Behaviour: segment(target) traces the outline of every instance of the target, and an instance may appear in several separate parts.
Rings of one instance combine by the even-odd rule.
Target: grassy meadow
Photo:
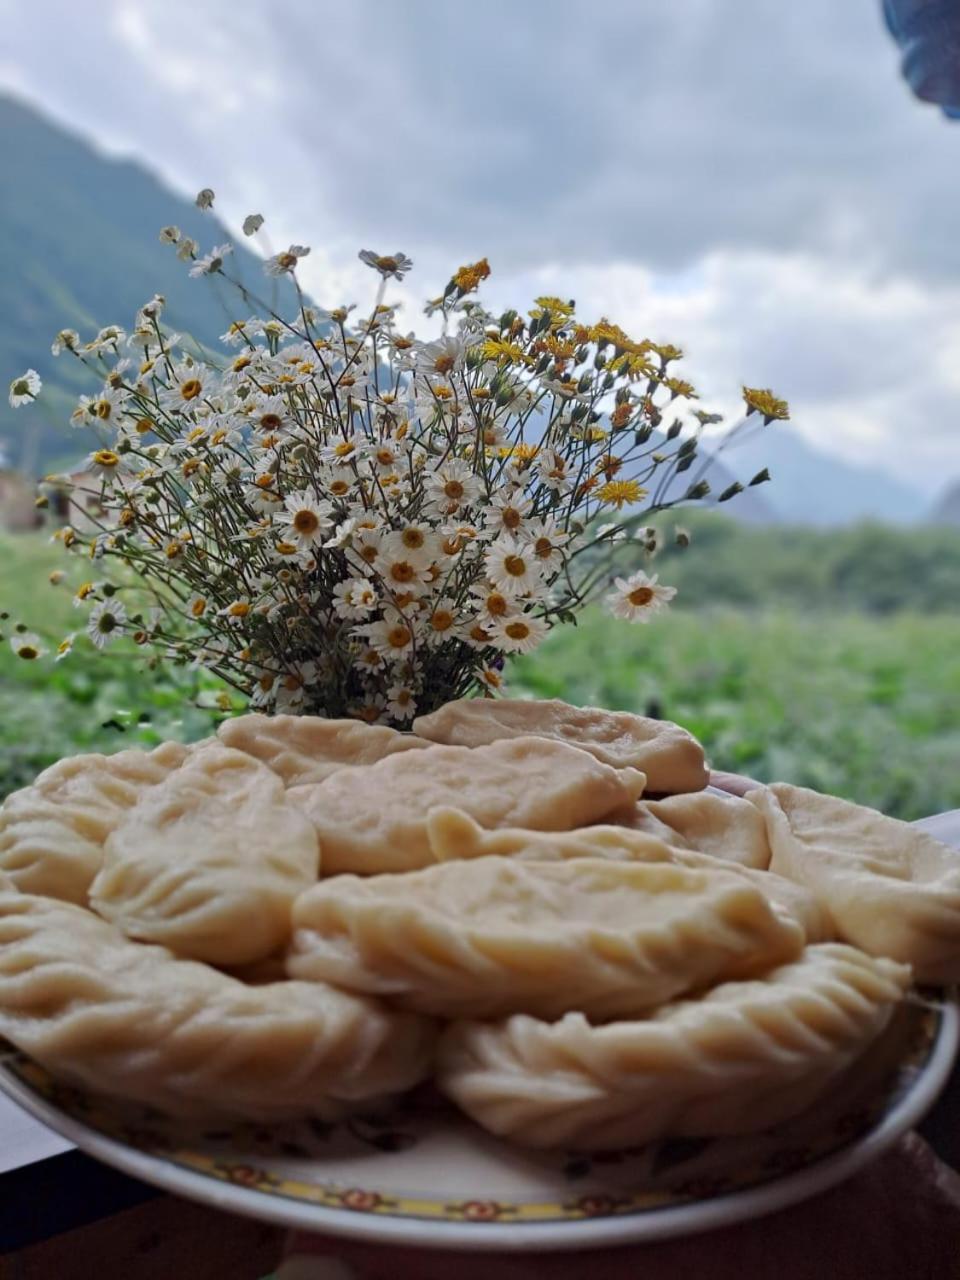
[[[520,692],[661,715],[684,724],[704,742],[714,765],[767,780],[781,778],[835,792],[908,819],[960,804],[960,613],[916,608],[846,611],[834,605],[802,609],[779,602],[764,610],[747,601],[725,606],[691,585],[686,600],[708,598],[700,607],[676,608],[648,626],[630,627],[591,609],[576,626],[556,630],[537,653],[512,667],[511,688]],[[26,783],[43,767],[65,753],[152,744],[167,736],[190,740],[209,734],[220,716],[202,705],[218,686],[197,673],[148,671],[141,651],[120,644],[101,656],[82,638],[66,661],[29,663],[16,658],[7,644],[0,645],[0,794]],[[12,615],[1,625],[5,636],[19,619],[53,640],[81,626],[86,613],[71,606],[72,579],[52,587],[49,571],[73,562],[41,537],[0,538],[0,607]],[[767,536],[754,533],[757,557],[770,555]],[[736,557],[751,581],[749,548]],[[691,560],[687,575],[704,572]]]

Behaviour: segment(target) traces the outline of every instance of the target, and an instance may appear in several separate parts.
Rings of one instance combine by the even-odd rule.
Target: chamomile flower
[[[466,348],[462,338],[451,336],[445,336],[420,348],[414,363],[416,373],[423,376],[439,378],[445,381],[463,368]]]
[[[215,247],[206,255],[196,260],[188,272],[190,277],[196,277],[213,274],[222,270],[223,261],[234,250],[228,242]]]
[[[289,495],[284,502],[284,510],[276,515],[277,523],[285,527],[288,531],[290,539],[301,549],[321,543],[333,524],[331,517],[332,507],[328,501],[319,499],[305,491]]]
[[[73,649],[76,637],[76,633],[70,633],[58,644],[54,661],[59,662],[69,656]]]
[[[382,580],[387,590],[395,595],[400,594],[416,596],[423,594],[426,589],[425,572],[427,565],[422,556],[416,553],[411,554],[402,544],[398,544],[387,536],[383,541],[373,567]]]
[[[37,660],[45,655],[47,651],[39,636],[30,632],[24,632],[10,636],[10,646],[15,655],[22,660],[29,661]]]
[[[458,458],[449,458],[424,477],[424,487],[427,498],[446,516],[451,516],[471,506],[479,497],[481,490],[481,481],[467,462]]]
[[[95,451],[87,456],[85,464],[87,470],[102,478],[111,478],[121,473],[124,468],[124,460],[120,454],[113,450],[106,448]]]
[[[25,373],[11,381],[9,391],[9,403],[11,407],[16,408],[35,399],[39,394],[42,388],[42,382],[36,371],[29,368]]]
[[[633,622],[646,623],[658,612],[669,604],[676,594],[676,588],[658,585],[658,575],[649,576],[643,571],[638,571],[626,578],[615,578],[616,590],[606,598],[611,613],[616,617]]]
[[[548,516],[541,519],[532,521],[519,530],[519,540],[532,551],[544,572],[560,568],[564,559],[564,547],[570,537],[569,533],[559,527],[554,517]]]
[[[51,355],[58,356],[64,350],[69,350],[73,351],[79,344],[79,335],[75,330],[69,329],[65,329],[58,332],[51,346]]]
[[[386,710],[392,718],[401,722],[411,720],[416,713],[417,704],[413,689],[408,685],[401,682],[391,685],[387,690]]]
[[[391,278],[402,280],[404,276],[413,266],[413,261],[400,251],[392,255],[379,255],[371,250],[364,250],[359,252],[358,256],[360,260],[378,272],[384,280]]]
[[[504,652],[525,654],[531,652],[539,646],[547,631],[547,625],[542,619],[527,613],[509,615],[497,619],[493,628],[493,644]]]
[[[264,217],[259,214],[246,215],[242,225],[242,229],[245,236],[252,236],[261,228],[264,222]]]
[[[126,612],[122,603],[114,598],[102,601],[95,605],[88,618],[86,631],[93,644],[99,649],[103,649],[121,634],[126,618]]]
[[[504,691],[505,683],[501,672],[492,667],[485,667],[479,672],[477,678],[479,683],[491,694],[499,694]]]
[[[457,635],[459,611],[455,600],[449,597],[442,597],[432,601],[425,615],[424,631],[427,643],[433,646],[438,646]]]
[[[275,255],[267,260],[264,265],[265,273],[272,276],[279,276],[292,271],[296,268],[299,260],[310,253],[310,247],[293,244],[286,251]]]
[[[543,589],[542,565],[529,547],[511,537],[502,537],[491,543],[483,558],[488,579],[505,595],[512,599],[531,595]]]
[[[389,662],[394,662],[406,657],[414,650],[414,633],[412,625],[403,615],[396,611],[390,609],[381,620],[355,628],[358,633],[365,636],[370,646]]]
[[[532,501],[523,494],[523,490],[510,486],[503,486],[493,496],[490,504],[483,511],[484,527],[497,532],[502,530],[509,534],[519,534],[532,508]]]
[[[382,554],[386,556],[396,553],[422,569],[430,565],[436,558],[439,553],[440,540],[434,530],[429,525],[418,522],[411,522],[390,533],[383,539]]]
[[[470,593],[474,606],[478,608],[492,619],[504,618],[515,608],[513,598],[488,581],[471,586]]]
[[[540,450],[536,464],[540,479],[545,487],[561,494],[566,493],[572,485],[571,468],[571,461],[557,450],[552,448]]]
[[[378,605],[378,595],[371,582],[364,578],[351,578],[336,584],[333,590],[333,607],[337,615],[344,619],[351,620],[364,619]]]

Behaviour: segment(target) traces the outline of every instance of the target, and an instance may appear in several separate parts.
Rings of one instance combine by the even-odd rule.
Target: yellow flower
[[[697,398],[697,394],[692,384],[684,380],[670,377],[664,380],[664,384],[671,392],[672,397]]]
[[[540,296],[535,299],[535,309],[529,313],[533,316],[537,316],[548,310],[552,315],[565,320],[572,316],[575,308],[572,300],[566,301],[554,296]]]
[[[599,501],[605,504],[622,508],[625,504],[638,502],[647,495],[647,491],[634,479],[616,480],[609,481],[598,490],[596,495]]]
[[[484,258],[473,264],[468,264],[460,267],[453,277],[453,281],[463,294],[474,291],[482,280],[488,278],[491,272],[487,259]]]
[[[764,419],[768,422],[774,419],[785,420],[789,419],[789,408],[787,402],[775,396],[770,389],[757,389],[744,386],[742,390],[743,398],[747,407],[747,414],[757,411],[763,415]]]
[[[484,358],[494,360],[503,363],[529,363],[529,358],[517,344],[500,339],[489,338],[483,343],[482,350]]]
[[[518,443],[511,446],[502,446],[497,449],[497,456],[504,459],[513,459],[521,461],[530,461],[537,456],[539,447],[530,443]]]
[[[661,358],[666,363],[682,358],[683,350],[671,344],[652,344],[652,348]]]

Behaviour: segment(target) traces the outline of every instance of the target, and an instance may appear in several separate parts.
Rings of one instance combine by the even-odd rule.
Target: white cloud
[[[188,196],[207,184],[218,191],[218,212],[236,229],[248,212],[263,211],[271,244],[310,243],[303,280],[322,303],[369,297],[373,283],[355,255],[360,247],[405,250],[418,268],[399,289],[412,328],[422,299],[438,290],[456,265],[487,253],[494,267],[489,296],[513,304],[546,289],[572,295],[586,308],[689,349],[692,375],[710,399],[732,410],[741,380],[773,386],[792,400],[799,430],[837,453],[871,459],[931,490],[960,463],[954,420],[960,404],[960,241],[954,232],[960,177],[955,158],[960,129],[913,100],[898,73],[896,49],[882,28],[879,0],[860,3],[680,0],[671,5],[612,0],[600,7],[559,0],[550,8],[487,0],[481,19],[459,5],[275,0],[269,7],[218,0],[105,0],[91,9],[38,0],[23,6],[0,0],[16,64],[0,65],[0,83],[12,84],[113,150],[141,156]]]

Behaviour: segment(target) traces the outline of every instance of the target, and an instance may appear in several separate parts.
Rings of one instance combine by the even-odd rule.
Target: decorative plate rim
[[[939,1003],[938,1022],[929,1054],[915,1079],[867,1131],[838,1150],[765,1183],[702,1200],[617,1215],[554,1221],[474,1221],[365,1213],[239,1185],[155,1153],[142,1151],[79,1120],[39,1094],[4,1063],[0,1063],[0,1089],[36,1118],[76,1144],[78,1148],[132,1176],[175,1194],[184,1195],[214,1208],[305,1231],[373,1242],[441,1249],[463,1247],[483,1251],[552,1249],[579,1250],[689,1235],[765,1215],[811,1197],[852,1176],[915,1125],[935,1101],[952,1068],[960,1042],[960,1010],[952,994]]]

